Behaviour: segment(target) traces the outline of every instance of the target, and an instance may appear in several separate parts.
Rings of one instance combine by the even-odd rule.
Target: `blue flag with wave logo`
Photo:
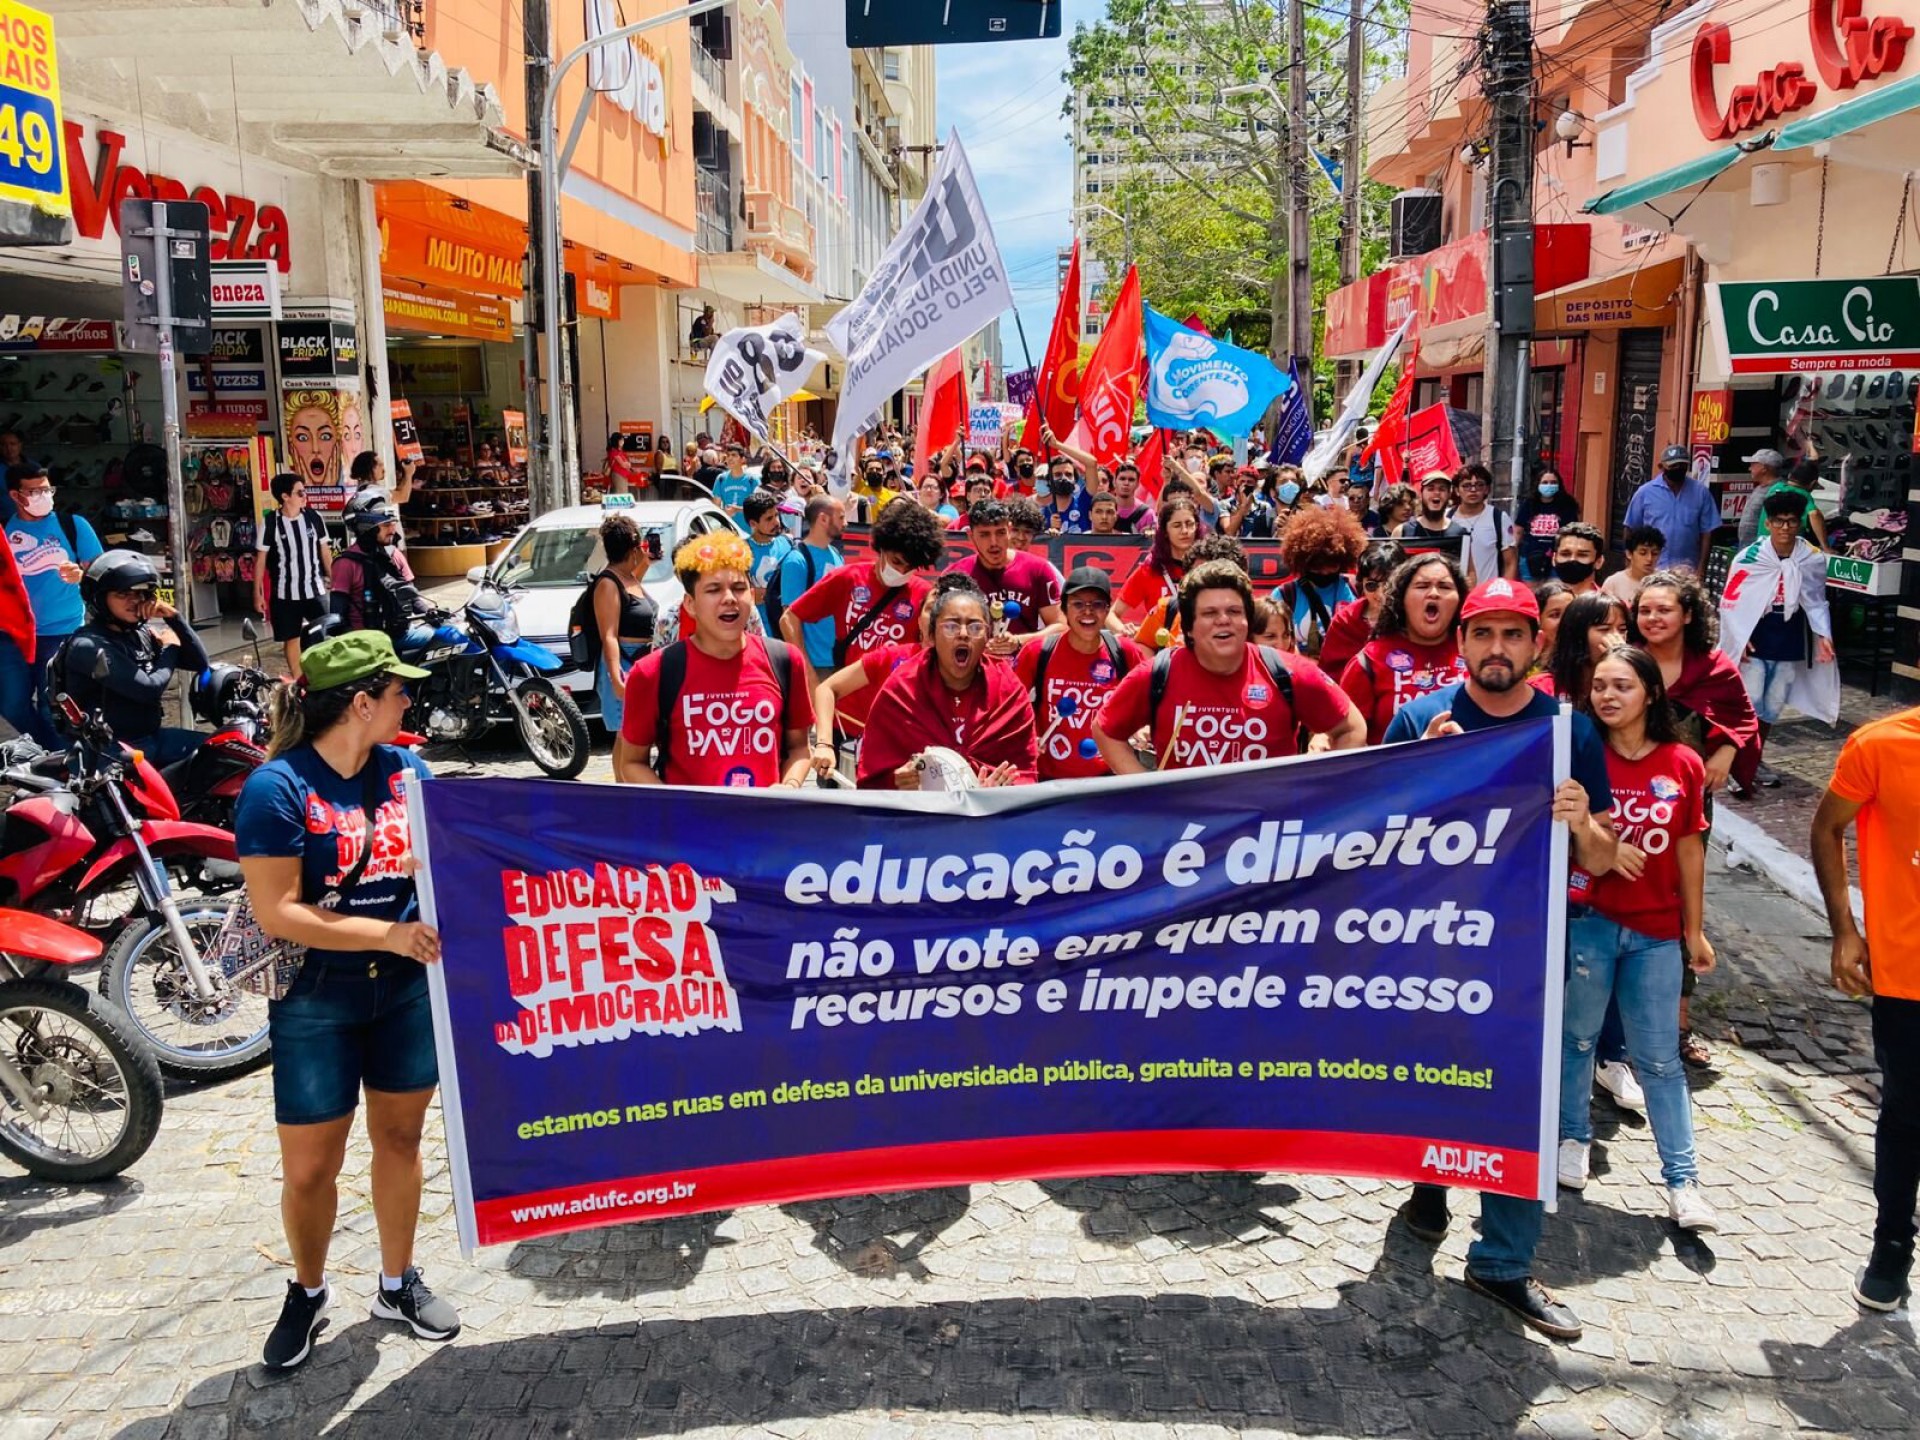
[[[1299,465],[1310,448],[1313,430],[1311,411],[1307,396],[1299,380],[1297,359],[1290,357],[1289,364],[1290,385],[1273,428],[1273,440],[1266,459],[1272,464]]]
[[[1268,357],[1187,328],[1149,306],[1143,306],[1148,367],[1146,402],[1148,421],[1158,427],[1181,430],[1203,427],[1227,435],[1246,435],[1261,419],[1272,402],[1293,388],[1293,382]]]

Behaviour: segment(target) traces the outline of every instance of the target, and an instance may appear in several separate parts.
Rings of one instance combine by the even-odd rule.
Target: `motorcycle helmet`
[[[369,488],[356,493],[348,502],[343,512],[343,520],[350,533],[357,539],[373,533],[383,524],[397,523],[399,519],[397,510],[384,490]]]
[[[115,549],[106,551],[89,564],[80,582],[81,598],[89,616],[94,617],[100,613],[106,594],[143,588],[153,590],[159,585],[159,576],[153,562],[146,556],[132,550]]]
[[[217,727],[223,723],[236,697],[242,678],[242,670],[234,665],[216,663],[197,675],[188,690],[190,707],[195,718],[204,724]]]

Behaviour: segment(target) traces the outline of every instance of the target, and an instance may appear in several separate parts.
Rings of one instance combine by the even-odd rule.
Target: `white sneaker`
[[[1718,1229],[1717,1215],[1696,1182],[1690,1181],[1667,1188],[1670,1217],[1678,1228],[1697,1232],[1712,1232]],[[1563,1169],[1565,1142],[1562,1143]]]
[[[1559,1143],[1557,1168],[1559,1186],[1573,1190],[1583,1190],[1589,1178],[1589,1143],[1570,1139],[1562,1139]]]
[[[1622,1108],[1638,1112],[1645,1112],[1646,1100],[1644,1091],[1626,1062],[1615,1061],[1598,1063],[1595,1069],[1595,1082]]]

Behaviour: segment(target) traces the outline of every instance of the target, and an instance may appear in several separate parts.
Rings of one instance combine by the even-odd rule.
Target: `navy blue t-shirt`
[[[1407,702],[1393,717],[1383,737],[1383,744],[1419,739],[1435,716],[1450,711],[1452,721],[1468,733],[1522,720],[1552,718],[1559,712],[1559,702],[1528,686],[1533,695],[1526,707],[1512,716],[1490,716],[1468,697],[1465,680]],[[1605,814],[1611,810],[1612,800],[1604,742],[1590,717],[1577,711],[1572,714],[1571,777],[1582,785],[1588,796],[1590,813]]]
[[[302,858],[301,900],[317,904],[357,862],[367,831],[362,777],[342,777],[307,743],[258,768],[247,780],[237,806],[235,837],[239,856]],[[406,749],[381,745],[369,757],[380,773],[373,855],[353,889],[341,900],[340,911],[358,916],[389,920],[403,919],[416,899],[416,885],[406,866],[412,852],[406,808],[401,796],[401,775],[409,769],[423,779],[432,778],[428,765]],[[309,956],[345,966],[367,967],[383,952],[315,950]]]

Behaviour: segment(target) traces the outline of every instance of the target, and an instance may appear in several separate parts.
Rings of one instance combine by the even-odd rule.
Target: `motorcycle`
[[[194,752],[161,772],[178,803],[183,819],[232,830],[239,794],[248,776],[266,761],[267,699],[277,682],[262,668],[217,662],[196,675],[187,689],[190,714],[213,730]],[[258,631],[250,617],[243,621],[242,634],[254,642],[258,661]]]
[[[93,936],[41,915],[0,908],[0,1048],[0,1152],[40,1179],[71,1183],[103,1179],[123,1172],[146,1152],[158,1131],[163,1107],[161,1077],[154,1058],[131,1039],[129,1018],[109,1001],[56,976],[55,968],[83,966],[98,960],[102,946]]]
[[[0,820],[0,901],[73,924],[98,926],[132,880],[132,912],[121,909],[109,918],[126,922],[108,950],[99,983],[102,994],[122,1009],[168,1074],[202,1079],[236,1073],[260,1062],[268,1054],[267,1002],[208,970],[201,958],[227,916],[231,902],[206,893],[176,898],[171,870],[203,892],[236,888],[240,881],[233,836],[227,830],[184,820],[165,780],[143,755],[119,745],[104,722],[61,695],[57,700],[75,741],[66,752],[46,752],[27,738],[0,745],[0,783],[16,793]]]
[[[496,724],[514,723],[533,761],[546,775],[567,780],[579,776],[590,758],[590,738],[585,719],[570,696],[546,677],[564,667],[547,649],[523,639],[512,605],[514,592],[483,581],[457,614],[437,619],[434,636],[425,646],[410,648],[403,658],[432,672],[428,679],[412,684],[412,717],[418,717],[429,740],[465,743]]]

